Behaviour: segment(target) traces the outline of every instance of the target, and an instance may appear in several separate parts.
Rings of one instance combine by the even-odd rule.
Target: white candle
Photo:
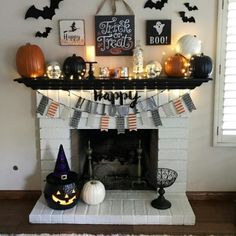
[[[89,62],[95,62],[95,46],[86,46],[86,61]]]

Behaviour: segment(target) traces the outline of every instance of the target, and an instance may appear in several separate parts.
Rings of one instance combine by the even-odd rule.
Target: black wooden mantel
[[[157,77],[153,79],[130,79],[132,80],[124,79],[98,79],[90,80],[86,79],[76,80],[68,80],[48,79],[47,77],[35,78],[37,79],[31,78],[20,78],[13,80],[19,83],[23,83],[24,85],[33,89],[34,90],[60,90],[58,89],[65,90],[94,90],[92,89],[101,90],[99,89],[106,90],[129,90],[160,89],[158,90],[167,89],[193,89],[199,86],[203,83],[209,82],[213,78],[201,78],[185,77],[181,78],[169,77],[164,77],[160,76],[162,77]]]

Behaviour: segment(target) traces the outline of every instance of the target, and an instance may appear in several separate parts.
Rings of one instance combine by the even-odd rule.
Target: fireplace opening
[[[73,139],[72,144],[72,155],[77,157],[77,161],[79,180],[81,186],[87,181],[91,179],[98,179],[105,185],[106,190],[145,190],[156,189],[156,178],[158,155],[158,130],[138,130],[137,132],[125,130],[125,134],[117,134],[117,130],[110,130],[107,132],[103,132],[94,129],[92,130],[71,130]]]

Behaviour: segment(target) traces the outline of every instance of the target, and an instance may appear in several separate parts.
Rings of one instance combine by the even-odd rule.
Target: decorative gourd
[[[176,48],[176,52],[181,54],[187,58],[190,59],[192,55],[199,54],[201,53],[201,40],[200,40],[195,36],[197,35],[184,35],[177,41]]]
[[[168,58],[164,65],[164,70],[167,75],[171,77],[181,77],[186,76],[186,75],[188,71],[189,63],[187,59],[183,56],[179,54],[177,54]]]
[[[210,57],[203,54],[199,55],[197,55],[193,56],[190,60],[190,72],[193,77],[203,78],[207,78],[212,73],[213,67],[213,63],[211,58]]]
[[[105,188],[101,181],[95,180],[90,180],[92,181],[88,181],[83,187],[81,195],[84,202],[90,205],[96,205],[102,203],[105,197]]]
[[[85,74],[86,70],[86,66],[85,62],[83,58],[79,56],[76,56],[76,54],[73,54],[73,56],[66,58],[63,65],[63,71],[66,77],[69,78],[69,77],[73,76],[74,79],[78,79],[79,77],[83,77]]]
[[[29,43],[25,45],[20,47],[17,52],[16,55],[16,64],[18,73],[23,77],[32,78],[40,77],[44,75],[45,71],[45,60],[44,55],[40,47],[36,45],[33,45]]]

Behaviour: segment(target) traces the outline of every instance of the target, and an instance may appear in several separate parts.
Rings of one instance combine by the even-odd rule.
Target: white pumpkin
[[[162,65],[157,61],[153,61],[149,62],[146,66],[146,70],[147,76],[149,78],[154,78],[160,75],[162,70]]]
[[[82,197],[83,201],[89,205],[96,205],[102,203],[105,197],[105,188],[101,181],[95,180],[91,180],[84,184],[81,195],[82,195]]]
[[[201,40],[200,40],[194,35],[184,35],[178,40],[175,48],[176,52],[183,55],[184,56],[188,59],[190,59],[192,55],[200,54],[201,52]]]

